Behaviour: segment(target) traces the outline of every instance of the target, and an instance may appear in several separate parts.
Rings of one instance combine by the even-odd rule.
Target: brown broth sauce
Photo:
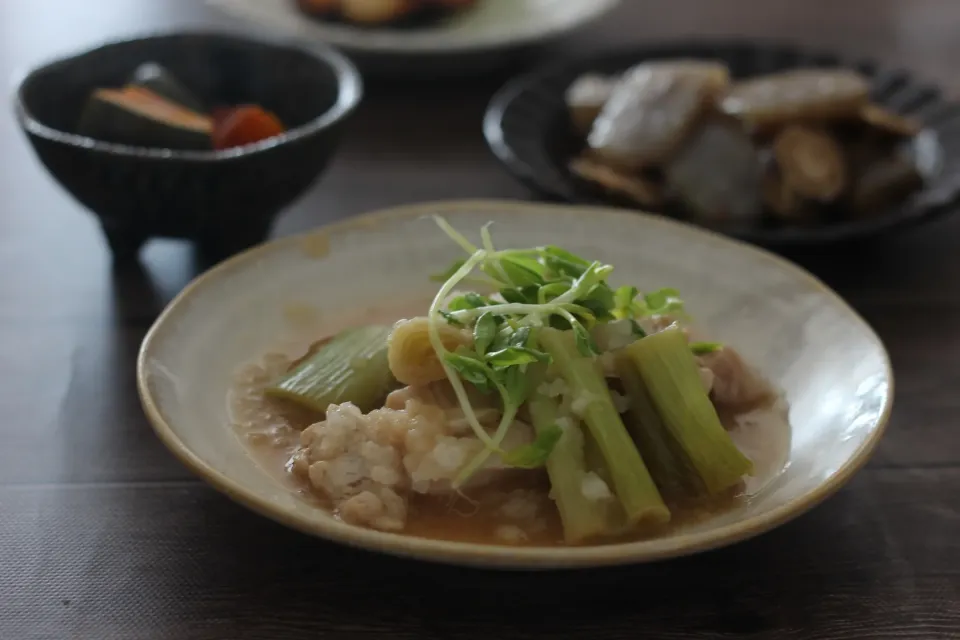
[[[467,497],[412,495],[410,501],[405,534],[423,537],[492,544],[505,542],[497,536],[497,527],[519,525],[527,537],[523,544],[542,545],[562,544],[562,529],[559,516],[548,497],[549,484],[544,474],[530,472],[472,492]],[[259,364],[248,365],[237,373],[229,400],[229,409],[235,431],[247,445],[263,468],[302,498],[320,508],[331,510],[331,503],[310,488],[308,482],[292,473],[290,461],[299,444],[301,430],[323,418],[318,414],[284,401],[268,397],[263,392],[264,386],[290,366],[294,360],[282,354],[270,354]],[[530,527],[504,516],[500,511],[502,504],[514,490],[538,496],[538,527]]]
[[[404,534],[421,537],[475,543],[523,546],[555,546],[564,544],[561,520],[549,494],[549,483],[544,472],[522,472],[493,485],[471,490],[466,497],[412,495]],[[264,356],[259,363],[250,364],[237,371],[228,399],[228,407],[235,431],[264,469],[306,501],[320,508],[331,510],[331,504],[311,489],[306,481],[291,472],[291,456],[298,449],[301,430],[323,417],[285,401],[267,397],[262,390],[313,347],[302,340],[299,348]],[[668,503],[672,518],[668,526],[615,538],[605,539],[602,543],[613,543],[665,535],[710,518],[731,508],[744,498],[745,487],[741,486],[725,495],[695,504]],[[763,477],[749,479],[746,493],[754,494],[783,470],[789,450],[789,426],[783,421],[786,439],[762,433],[748,443],[766,459],[757,466],[764,468]],[[535,497],[537,512],[533,527],[528,520],[517,520],[504,514],[503,506],[513,492],[521,492],[529,498]],[[506,542],[497,530],[504,526],[518,527],[525,534],[522,540]],[[341,329],[331,327],[318,335],[330,335]],[[733,416],[724,415],[725,424],[732,425]],[[370,313],[365,313],[363,321],[372,322]],[[392,314],[394,319],[404,314]]]
[[[558,512],[548,497],[549,484],[544,473],[525,473],[498,484],[473,490],[467,497],[411,496],[405,534],[429,538],[488,544],[506,544],[497,531],[502,526],[517,526],[525,533],[525,539],[512,544],[531,546],[554,546],[564,544],[562,528]],[[268,377],[264,375],[270,367],[250,366],[239,375],[230,400],[230,408],[238,435],[246,442],[260,464],[276,478],[305,500],[319,508],[331,509],[330,503],[310,489],[306,481],[290,472],[290,458],[297,449],[301,430],[320,419],[319,415],[265,396],[261,390]],[[700,504],[668,504],[673,518],[668,526],[661,529],[605,540],[609,543],[667,534],[723,512],[736,504],[742,487],[726,495]],[[537,496],[537,527],[530,527],[526,521],[517,521],[503,515],[500,507],[514,490]],[[266,361],[276,363],[280,361],[270,356]]]

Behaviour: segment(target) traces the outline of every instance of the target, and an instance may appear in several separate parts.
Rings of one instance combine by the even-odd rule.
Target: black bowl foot
[[[149,238],[149,234],[135,226],[111,223],[101,222],[102,231],[112,254],[114,263],[120,265],[138,261],[140,250]]]
[[[213,264],[254,246],[264,241],[270,233],[270,223],[255,224],[233,227],[228,230],[220,229],[214,232],[203,233],[195,240],[197,252],[204,263]]]

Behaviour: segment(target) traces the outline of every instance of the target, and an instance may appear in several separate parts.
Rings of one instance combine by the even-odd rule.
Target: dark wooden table
[[[156,314],[197,272],[188,248],[172,243],[149,246],[142,271],[114,273],[94,221],[43,172],[9,115],[0,119],[0,623],[1,639],[279,640],[285,638],[652,638],[960,639],[960,220],[960,216],[845,254],[798,258],[839,290],[876,327],[891,351],[897,377],[896,409],[888,434],[869,466],[829,502],[775,532],[725,550],[654,566],[564,575],[504,575],[425,566],[345,550],[293,532],[249,513],[194,478],[161,446],[141,412],[134,384],[134,352]],[[455,91],[375,83],[325,181],[283,217],[275,233],[288,234],[374,208],[429,199],[530,196],[498,168],[484,147],[479,124],[486,101],[503,77],[461,82]],[[791,38],[912,68],[960,94],[960,3],[954,0],[626,0],[623,10],[554,49],[560,55],[674,35],[738,34]],[[224,23],[195,0],[3,0],[0,4],[0,76],[51,56],[105,39],[174,26]]]

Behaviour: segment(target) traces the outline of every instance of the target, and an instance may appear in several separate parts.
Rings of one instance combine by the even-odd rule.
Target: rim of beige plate
[[[343,545],[428,561],[503,569],[556,569],[598,567],[658,561],[725,546],[762,534],[803,514],[834,494],[867,462],[884,433],[892,410],[895,378],[885,346],[867,322],[836,293],[808,271],[768,251],[716,233],[656,215],[602,207],[524,203],[507,200],[460,200],[430,202],[384,209],[325,225],[307,233],[276,239],[241,252],[196,277],[164,309],[144,337],[137,359],[137,387],[144,411],[159,438],[183,464],[222,493],[263,516],[300,531]],[[724,244],[768,262],[801,278],[829,297],[879,344],[889,385],[877,426],[848,460],[817,488],[759,515],[708,531],[630,542],[578,547],[512,547],[448,541],[373,530],[350,525],[334,519],[303,519],[257,495],[202,460],[183,443],[163,416],[150,389],[147,360],[169,321],[189,300],[217,282],[219,278],[277,249],[303,250],[304,246],[324,244],[331,234],[371,230],[384,223],[411,220],[425,216],[498,209],[514,215],[548,215],[560,210],[588,215],[634,219],[709,243]]]

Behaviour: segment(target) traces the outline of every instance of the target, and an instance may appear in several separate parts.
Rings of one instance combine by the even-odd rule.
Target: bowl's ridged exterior
[[[264,240],[277,214],[296,199],[319,177],[335,150],[342,128],[362,92],[358,74],[340,54],[324,49],[307,51],[281,44],[222,34],[197,33],[153,36],[109,44],[41,67],[28,75],[20,85],[15,106],[19,120],[41,162],[68,192],[98,217],[115,255],[134,255],[143,241],[152,236],[190,239],[223,256]],[[208,106],[254,103],[276,112],[289,130],[283,136],[233,150],[189,152],[108,144],[78,135],[73,132],[87,96],[96,88],[122,86],[140,64],[150,61],[167,67]]]

